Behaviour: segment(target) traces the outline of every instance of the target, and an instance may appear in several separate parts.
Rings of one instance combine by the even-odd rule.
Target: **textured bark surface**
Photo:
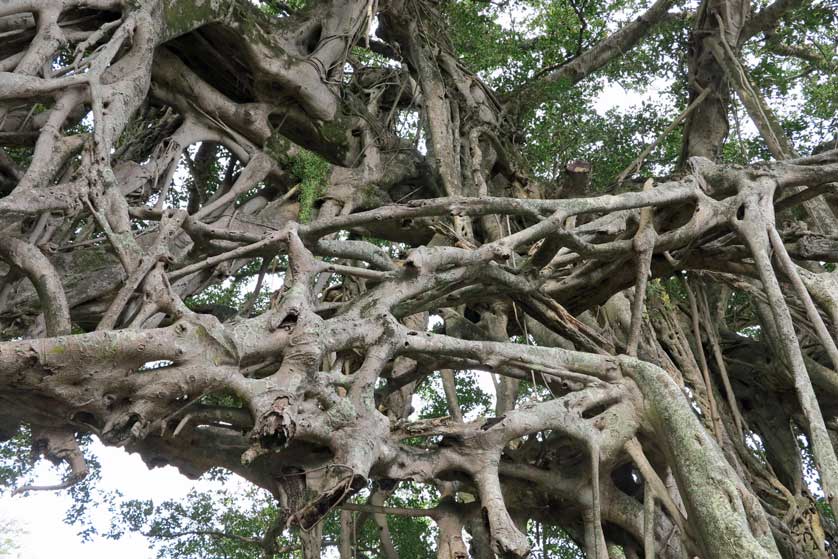
[[[691,49],[681,169],[612,196],[589,193],[591,164],[571,161],[558,188],[535,177],[518,151],[511,118],[539,99],[534,85],[503,100],[458,60],[433,1],[322,1],[302,10],[269,15],[251,3],[231,0],[10,0],[0,3],[0,273],[0,436],[30,429],[35,452],[70,466],[65,487],[88,474],[76,437],[85,433],[140,454],[149,466],[173,465],[190,478],[222,466],[275,495],[290,528],[301,528],[303,557],[320,557],[323,517],[337,507],[367,513],[380,529],[383,556],[395,558],[388,515],[427,516],[437,524],[439,558],[528,556],[528,520],[563,527],[592,558],[636,556],[689,559],[828,557],[833,533],[807,483],[798,440],[808,441],[827,504],[838,507],[838,348],[838,279],[822,265],[838,260],[835,215],[819,197],[806,205],[810,230],[778,226],[775,212],[808,202],[838,180],[838,149],[799,158],[740,68],[740,47],[795,6],[782,0],[754,15],[747,0],[704,0],[696,13]],[[666,17],[672,1],[657,0],[644,14],[542,78],[542,83],[578,83],[630,50]],[[744,167],[718,163],[732,90],[739,94],[777,160]],[[386,491],[373,490],[366,506],[345,502],[371,481],[392,485],[404,481],[426,484],[441,493],[435,509],[388,508]],[[457,375],[471,369],[494,378],[497,417],[466,419],[458,401]],[[254,298],[235,309],[186,302],[238,272],[255,277]],[[412,421],[411,399],[419,383],[440,371],[448,415]],[[724,314],[732,291],[754,298],[760,337],[745,337]],[[427,141],[424,149],[399,134],[394,114],[413,113]],[[266,275],[280,270],[283,283],[265,307],[254,305]],[[295,168],[316,160],[323,184],[313,185]],[[390,60],[366,66],[353,52],[363,46]],[[685,295],[679,302],[660,294],[661,279]],[[352,554],[351,533],[339,541],[341,558]],[[267,557],[279,552],[268,534],[262,542]],[[759,455],[748,444],[756,437],[763,443]],[[520,398],[526,383],[538,397]],[[185,158],[187,173],[172,181]]]

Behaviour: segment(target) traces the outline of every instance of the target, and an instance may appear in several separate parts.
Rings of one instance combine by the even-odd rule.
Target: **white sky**
[[[154,557],[144,537],[136,534],[126,534],[119,542],[98,537],[92,543],[82,544],[76,533],[76,528],[64,524],[63,518],[72,500],[66,492],[34,492],[27,497],[0,496],[0,517],[14,521],[22,533],[16,554],[7,557],[25,559],[53,559],[57,557],[88,557],[93,559],[118,557],[122,559],[145,559]],[[92,448],[102,464],[102,478],[98,487],[104,490],[119,490],[129,499],[152,499],[158,502],[168,499],[184,497],[195,484],[179,474],[175,468],[169,467],[148,470],[137,454],[130,455],[122,449],[106,447],[95,441]],[[48,463],[42,460],[37,469],[38,475],[37,483],[55,483],[60,481],[58,474]],[[104,506],[94,513],[94,519],[104,527],[109,526],[109,516]]]

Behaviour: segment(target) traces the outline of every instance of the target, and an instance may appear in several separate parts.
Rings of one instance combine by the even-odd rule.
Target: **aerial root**
[[[56,465],[64,461],[70,466],[70,473],[62,483],[53,485],[26,485],[16,488],[11,494],[15,495],[30,491],[46,491],[66,489],[83,480],[88,475],[89,470],[73,430],[64,428],[33,428],[32,436],[33,444],[33,458],[41,454]]]

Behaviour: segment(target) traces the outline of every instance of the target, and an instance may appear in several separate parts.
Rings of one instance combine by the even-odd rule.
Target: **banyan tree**
[[[249,556],[411,557],[410,542],[428,541],[439,558],[562,557],[549,533],[592,558],[822,558],[834,556],[838,499],[838,216],[838,50],[835,0],[506,0],[316,0],[288,2],[233,0],[2,0],[0,8],[0,425],[4,481],[16,492],[71,489],[94,482],[90,438],[139,454],[149,467],[171,465],[191,479],[213,472],[239,476],[268,495],[268,509],[250,536],[230,527],[166,531],[149,510],[132,521],[152,538],[184,538],[209,547],[223,540]],[[33,486],[19,457],[29,451],[62,466],[58,486]],[[597,106],[616,87],[657,92],[629,111]],[[372,526],[374,543],[362,545],[360,533]]]

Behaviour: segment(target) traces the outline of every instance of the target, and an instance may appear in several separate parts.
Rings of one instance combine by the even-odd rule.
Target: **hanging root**
[[[653,219],[653,208],[645,207],[640,210],[640,219],[637,231],[634,238],[633,247],[637,255],[637,270],[632,307],[630,328],[627,342],[626,353],[631,356],[636,356],[642,328],[645,294],[648,279],[651,274],[650,268],[655,242],[657,235],[654,228]],[[644,184],[643,191],[650,191],[654,184],[652,179],[648,179]]]
[[[644,542],[644,555],[645,559],[655,559],[655,499],[651,484],[647,481],[644,485],[644,511],[643,520]]]
[[[33,428],[32,434],[33,444],[33,455],[42,455],[56,465],[66,461],[70,468],[69,474],[62,483],[48,486],[26,485],[16,488],[12,494],[15,495],[30,491],[59,490],[68,488],[82,480],[88,475],[89,471],[81,450],[76,439],[74,431],[69,429],[51,428]]]

